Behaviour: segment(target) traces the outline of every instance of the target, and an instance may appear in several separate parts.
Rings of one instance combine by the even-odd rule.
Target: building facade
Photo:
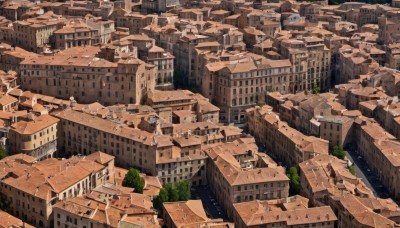
[[[39,93],[63,99],[68,99],[73,96],[80,103],[87,103],[98,102],[108,105],[119,103],[141,104],[149,91],[154,90],[155,82],[155,67],[140,60],[133,57],[126,59],[121,59],[113,63],[95,56],[100,50],[96,47],[78,48],[70,48],[53,56],[40,56],[34,59],[26,60],[21,63],[21,87],[36,93]]]
[[[43,115],[36,117],[37,116],[32,116],[28,119],[17,122],[11,125],[8,136],[8,143],[10,150],[11,154],[23,153],[33,157],[38,160],[54,157],[55,153],[57,149],[57,131],[59,120],[53,116],[47,115]]]

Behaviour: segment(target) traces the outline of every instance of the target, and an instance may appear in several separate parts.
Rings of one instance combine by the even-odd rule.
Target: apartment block
[[[398,101],[394,98],[395,99],[387,98],[389,99],[375,101],[374,108],[374,112],[372,117],[376,118],[375,119],[384,129],[397,138],[400,136],[400,124],[398,116],[399,105]]]
[[[165,202],[163,205],[164,210],[163,217],[166,226],[171,228],[188,227],[209,227],[211,228],[216,227],[220,227],[233,228],[235,224],[228,222],[224,222],[223,219],[213,218],[215,219],[208,218],[207,214],[203,207],[202,200],[190,200],[185,202]]]
[[[396,220],[396,214],[398,214],[398,208],[396,204],[391,200],[384,199],[362,198],[357,197],[351,194],[346,194],[339,198],[336,205],[332,206],[338,213],[337,218],[338,216],[337,227],[341,228],[348,227],[353,227],[357,228],[366,227],[376,227],[378,223],[380,227],[393,227],[397,226]],[[390,215],[392,212],[395,216],[393,217],[385,213],[381,213],[384,211],[388,211]]]
[[[331,146],[341,146],[345,147],[353,142],[353,124],[354,120],[348,117],[344,116],[327,116],[319,119],[320,125],[320,137],[326,140],[328,140]]]
[[[272,10],[257,10],[253,9],[248,13],[242,13],[242,16],[246,18],[246,24],[242,23],[241,27],[245,27],[245,25],[253,27],[261,31],[268,37],[273,37],[282,30],[282,26],[280,22],[281,20],[281,14],[278,13]]]
[[[311,135],[318,136],[320,135],[320,123],[317,121],[322,118],[332,116],[332,106],[328,102],[329,98],[324,97],[320,96],[313,96],[299,103],[298,108],[299,116],[298,114],[299,126],[297,129],[300,129],[301,131]],[[295,115],[296,114],[292,114],[292,116]]]
[[[60,119],[59,136],[59,143],[60,147],[58,151],[59,154],[71,154],[76,153],[89,154],[95,151],[101,150],[111,155],[115,155],[117,165],[124,167],[141,167],[143,171],[154,174],[155,161],[157,148],[156,140],[151,133],[135,128],[131,128],[110,120],[91,114],[70,109],[66,109],[53,115]],[[168,142],[168,140],[164,140],[165,146],[172,147],[172,142]],[[164,139],[161,135],[160,139]]]
[[[23,16],[25,14],[30,12],[34,12],[38,11],[40,7],[36,6],[35,5],[34,3],[30,2],[17,2],[11,1],[13,2],[6,2],[2,5],[1,14],[3,16],[8,19],[12,21],[20,20]]]
[[[245,141],[235,141],[237,142],[228,143],[211,147],[205,151],[208,155],[209,159],[207,163],[207,179],[210,187],[216,197],[216,201],[224,208],[229,218],[234,219],[234,203],[246,202],[256,200],[261,200],[276,199],[288,196],[289,184],[289,180],[282,167],[278,167],[270,158],[257,152],[254,142],[248,143]]]
[[[177,61],[175,63],[175,69],[182,77],[181,81],[180,83],[184,85],[196,85],[195,71],[196,69],[194,57],[195,49],[198,44],[205,42],[214,41],[214,39],[204,35],[195,34],[190,30],[194,30],[191,28],[185,35],[180,37],[172,44],[166,44],[170,46],[176,59],[179,59],[179,65]]]
[[[178,13],[179,17],[179,18],[184,19],[192,20],[197,21],[203,21],[204,16],[202,12],[198,9],[191,9],[185,8],[187,9],[179,9]]]
[[[36,227],[52,227],[53,223],[53,207],[58,201],[63,200],[69,197],[80,196],[103,184],[108,181],[112,182],[114,173],[114,158],[99,152],[91,154],[92,155],[61,160],[50,158],[43,161],[35,162],[35,158],[27,155],[21,154],[14,155],[1,160],[0,165],[2,169],[0,192],[3,197],[12,204],[11,214]]]
[[[173,86],[174,80],[173,81],[174,71],[174,63],[175,57],[169,52],[162,48],[157,46],[154,39],[149,37],[143,33],[138,35],[131,35],[124,37],[119,40],[112,43],[113,44],[117,42],[122,43],[127,42],[131,42],[134,47],[137,48],[138,58],[146,62],[155,66],[157,71],[155,79],[156,81],[156,89],[163,90],[169,90],[173,89],[174,85]]]
[[[60,29],[54,32],[54,37],[55,41],[54,44],[54,48],[59,49],[65,49],[73,47],[93,46],[99,44],[100,42],[98,34],[98,31],[93,29],[82,23],[76,22],[72,22]]]
[[[291,70],[292,64],[287,60],[272,60],[266,59],[256,60],[250,57],[247,61],[242,59],[240,62],[218,63],[211,63],[206,66],[206,71],[203,78],[202,85],[202,94],[214,102],[221,108],[220,117],[222,123],[243,123],[245,120],[245,110],[257,104],[265,102],[265,96],[268,91],[280,91],[284,93],[289,91],[290,85],[293,79],[293,75]]]
[[[124,27],[129,29],[130,34],[139,34],[141,29],[149,25],[156,24],[157,24],[157,16],[153,15],[145,15],[137,13],[138,12],[127,13],[124,11],[120,13],[114,11],[110,18],[111,19],[115,21],[115,27]]]
[[[59,202],[54,205],[53,213],[54,219],[54,228],[69,227],[110,227],[151,227],[153,228],[160,227],[157,217],[157,212],[152,209],[152,203],[149,197],[139,194],[131,193],[122,195],[116,198],[110,199],[105,202],[97,199],[93,199],[87,196],[81,197],[71,197]]]
[[[142,2],[141,8],[144,12],[149,13],[153,13],[155,12],[160,13],[165,12],[172,9],[180,7],[180,2],[175,0],[158,0],[156,1],[146,0]]]
[[[219,64],[216,62],[241,61],[247,61],[248,58],[262,59],[264,57],[259,55],[249,52],[242,51],[242,48],[237,48],[240,50],[232,51],[226,50],[224,46],[218,42],[215,41],[211,42],[205,42],[198,44],[195,48],[195,54],[194,61],[195,69],[193,73],[193,77],[195,78],[196,88],[202,89],[203,80],[207,80],[204,75],[205,75],[204,70],[209,63],[214,63]],[[228,40],[230,39],[229,35],[225,38]],[[229,44],[229,41],[225,42]],[[243,39],[239,38],[240,41]],[[219,63],[222,65],[224,63]],[[241,42],[240,43],[245,44]]]
[[[315,22],[318,21],[319,18],[318,17],[321,13],[321,6],[317,4],[310,3],[308,4],[301,4],[300,7],[300,12],[299,12],[301,16],[305,17],[305,19],[311,22]]]
[[[259,200],[234,204],[235,212],[235,227],[241,228],[250,227],[308,227],[306,226],[315,227],[327,227],[331,228],[335,227],[337,217],[329,206],[325,206],[309,208],[308,205],[308,199],[298,195],[295,196],[271,200]]]
[[[145,34],[141,34],[133,35],[126,34],[120,36],[109,44],[103,46],[99,55],[99,57],[102,57],[110,61],[114,62],[118,59],[125,58],[128,56],[133,56],[138,58],[149,64],[154,65],[156,70],[155,79],[155,85],[157,89],[164,90],[168,90],[173,89],[174,85],[174,63],[175,57],[167,51],[162,48],[155,45],[155,40]]]
[[[350,110],[354,109],[358,109],[360,103],[363,102],[372,100],[376,100],[387,97],[386,93],[381,89],[383,88],[376,87],[378,88],[368,87],[362,87],[360,88],[356,88],[348,90],[346,98],[346,101],[345,106]]]
[[[308,136],[303,134],[290,126],[285,122],[280,120],[278,115],[272,111],[272,107],[268,106],[261,107],[257,106],[247,110],[247,127],[250,133],[254,136],[258,143],[262,145],[288,167],[299,165],[302,162],[310,159],[320,154],[328,154],[329,148],[329,141],[313,136]]]
[[[8,70],[10,71],[4,72],[6,71],[0,71],[0,92],[5,93],[6,93],[18,87],[17,80],[17,73],[14,71]],[[8,101],[11,102],[12,104],[12,101]],[[12,108],[11,106],[10,108]],[[3,108],[4,110],[4,107]]]
[[[386,60],[388,67],[396,70],[400,70],[400,43],[394,43],[396,44],[391,44],[386,46]]]
[[[365,185],[363,181],[352,174],[348,170],[348,165],[346,161],[337,158],[330,155],[317,155],[317,156],[309,160],[303,162],[299,164],[300,169],[301,187],[301,195],[308,198],[311,204],[317,206],[326,205],[330,205],[332,200],[340,196],[345,192],[364,198],[373,197],[372,191]]]
[[[186,90],[164,91],[156,90],[148,94],[147,100],[147,104],[151,106],[158,114],[162,118],[167,122],[172,123],[179,123],[173,120],[173,116],[180,119],[180,117],[185,118],[195,118],[195,121],[188,121],[191,122],[211,122],[216,124],[219,123],[219,113],[220,109],[216,106],[211,103],[208,99],[199,94],[188,91],[190,90]]]
[[[149,91],[154,90],[155,82],[154,78],[156,71],[153,65],[147,64],[140,60],[133,57],[118,60],[118,62],[112,62],[96,57],[97,53],[100,51],[98,47],[93,46],[89,47],[77,47],[68,49],[53,55],[39,56],[36,58],[23,61],[20,66],[21,80],[21,88],[34,92],[63,99],[68,99],[73,96],[80,103],[86,103],[99,102],[106,105],[112,105],[118,103],[122,103],[139,104],[144,101],[145,96]]]
[[[0,216],[2,219],[0,222],[0,226],[5,227],[26,228],[34,228],[34,226],[32,226],[13,216],[4,211],[0,211]]]
[[[386,45],[389,45],[393,43],[397,43],[400,42],[400,37],[398,31],[400,28],[400,16],[398,12],[394,11],[393,12],[389,12],[384,15],[383,15],[378,18],[379,32],[379,37],[378,41]]]
[[[1,40],[12,43],[27,50],[34,52],[39,52],[45,50],[47,45],[51,45],[55,40],[50,40],[55,31],[61,29],[65,23],[66,19],[59,15],[54,14],[54,13],[50,11],[46,13],[35,18],[31,18],[26,20],[19,21],[15,21],[12,27],[3,29],[2,34]]]
[[[400,72],[399,72],[395,69],[386,68],[384,67],[380,67],[380,68],[366,75],[361,75],[362,80],[360,81],[363,85],[367,87],[371,87],[375,88],[379,90],[383,90],[386,95],[393,97],[398,96],[400,93],[400,87],[399,83],[400,77]]]
[[[399,181],[398,175],[396,175],[398,167],[397,159],[397,155],[400,146],[400,142],[395,137],[384,130],[378,123],[365,119],[359,119],[357,127],[356,125],[358,135],[355,137],[359,137],[357,141],[358,152],[366,161],[371,171],[377,175],[394,199],[398,199],[400,195],[398,188],[400,182]]]
[[[108,43],[111,39],[111,34],[115,32],[114,21],[105,19],[88,14],[81,18],[76,18],[68,20],[65,24],[61,29],[55,31],[53,37],[53,48],[58,49],[66,49],[71,47],[82,46],[93,46],[99,44],[103,44]]]
[[[6,95],[4,95],[0,97],[0,110],[5,111],[11,112],[17,109],[18,103],[18,99],[17,99],[12,96]],[[7,89],[6,91],[3,92],[7,92]]]
[[[101,17],[104,21],[108,18],[114,9],[118,7],[125,9],[125,7],[129,7],[130,4],[125,4],[125,1],[117,2],[118,3],[110,2],[94,2],[96,1],[83,2],[77,1],[79,2],[73,2],[69,3],[63,2],[43,2],[39,4],[45,12],[52,11],[58,14],[63,15],[67,17],[84,17],[88,15],[88,14],[92,15],[96,17]]]
[[[339,50],[336,64],[336,70],[335,83],[347,83],[349,80],[356,79],[361,75],[366,74],[370,72],[374,69],[378,68],[379,64],[367,53],[359,50],[348,45],[343,45]]]
[[[338,97],[336,94],[328,93],[313,94],[304,92],[300,92],[295,94],[282,94],[278,92],[271,93],[268,93],[266,97],[267,104],[272,107],[275,112],[279,113],[280,119],[288,123],[290,126],[300,130],[310,135],[320,136],[320,124],[319,120],[334,115],[342,115],[343,112],[347,110],[345,107],[338,102]]]
[[[15,71],[19,71],[20,64],[23,60],[32,58],[37,57],[37,54],[32,52],[27,51],[21,48],[15,47],[12,45],[5,43],[2,42],[0,45],[0,66],[3,71],[8,71],[10,70]]]
[[[359,79],[357,79],[355,80],[350,81],[346,84],[341,84],[335,85],[334,92],[336,95],[337,93],[337,99],[339,103],[347,107],[347,94],[349,90],[354,89],[358,89],[362,87],[360,83],[359,84]],[[356,81],[355,83],[353,82]]]
[[[38,160],[54,157],[55,153],[57,149],[57,129],[59,121],[58,119],[52,116],[48,115],[42,115],[37,117],[33,115],[29,115],[26,119],[17,122],[11,125],[8,136],[8,142],[9,149],[11,154],[23,153],[33,157]]]
[[[330,50],[326,48],[323,39],[313,36],[306,36],[299,39],[290,38],[281,41],[280,53],[291,61],[292,65],[293,79],[290,86],[289,92],[293,93],[295,92],[307,90],[311,91],[315,87],[319,87],[323,91],[328,90],[331,85],[331,78],[330,71],[331,55]]]
[[[214,124],[216,133],[211,132],[212,128],[207,128],[208,124],[205,122],[188,125],[175,126],[173,130],[171,129],[169,134],[164,134],[158,118],[155,113],[138,117],[139,122],[137,124],[133,117],[127,117],[117,120],[108,119],[106,114],[103,118],[97,114],[91,114],[70,109],[66,109],[53,115],[61,120],[59,132],[59,153],[65,155],[76,153],[89,154],[94,151],[101,150],[115,157],[116,164],[122,167],[136,167],[145,173],[159,177],[162,184],[169,183],[175,183],[181,180],[188,180],[194,185],[201,185],[205,183],[205,165],[206,157],[205,153],[201,151],[202,144],[220,142],[228,137],[224,135],[222,130],[217,132],[218,128]],[[208,139],[205,135],[215,133],[218,137]],[[165,131],[169,129],[167,124]],[[127,123],[128,120],[133,121]]]

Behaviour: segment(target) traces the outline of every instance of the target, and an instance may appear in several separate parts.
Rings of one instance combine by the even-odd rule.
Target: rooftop
[[[32,119],[28,121],[24,120],[22,120],[11,125],[11,130],[14,131],[19,134],[24,135],[31,135],[43,130],[59,122],[59,119],[49,115],[41,115],[37,117],[33,115],[31,115]]]
[[[325,206],[312,208],[308,208],[308,200],[300,196],[290,197],[276,200],[260,201],[259,200],[234,204],[235,209],[246,226],[256,226],[284,222],[286,226],[303,225],[308,225],[313,223],[332,222],[336,222],[337,217],[329,206]]]
[[[91,155],[79,157],[74,157],[64,160],[60,160],[52,158],[43,161],[39,161],[35,163],[31,163],[32,159],[30,156],[14,155],[8,157],[0,161],[0,168],[2,171],[0,174],[3,178],[2,183],[11,186],[24,192],[27,194],[46,200],[50,200],[55,195],[52,193],[60,193],[66,190],[74,184],[86,178],[91,174],[106,168],[107,167],[97,162],[98,153],[95,153]],[[7,176],[9,173],[13,173],[13,175]]]
[[[83,197],[73,197],[59,202],[54,205],[54,209],[65,211],[87,219],[114,227],[117,227],[120,221],[125,221],[125,222],[137,225],[143,225],[147,227],[159,227],[156,212],[152,208],[152,204],[149,198],[140,194],[132,193],[108,200],[108,204],[102,201]],[[136,215],[138,219],[133,219]],[[130,219],[126,220],[127,215]]]
[[[205,211],[201,200],[188,200],[190,201],[172,202],[164,203],[163,205],[166,213],[167,213],[176,227],[218,227],[218,225],[225,227],[233,227],[233,224],[224,222],[222,219],[212,219],[208,218]]]
[[[0,219],[1,217],[0,223],[0,227],[8,228],[12,227],[13,228],[32,228],[34,227],[11,215],[6,212],[0,210]]]

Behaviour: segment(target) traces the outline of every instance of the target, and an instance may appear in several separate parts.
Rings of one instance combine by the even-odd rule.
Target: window
[[[241,202],[241,197],[239,196],[236,197],[236,202],[239,203]]]

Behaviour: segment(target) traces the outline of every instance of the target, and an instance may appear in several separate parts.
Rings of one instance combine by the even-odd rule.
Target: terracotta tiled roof
[[[0,211],[0,227],[8,228],[12,227],[13,228],[34,228],[34,226],[32,226],[25,222],[3,211]]]
[[[302,203],[303,198],[299,196],[291,197],[290,198],[264,201],[253,201],[234,204],[235,209],[246,226],[257,226],[282,222],[288,226],[299,225],[307,225],[315,223],[330,222],[336,222],[337,217],[329,206],[311,208],[307,208],[307,204]],[[292,203],[292,202],[302,206],[291,207],[287,205]]]
[[[24,135],[29,135],[34,134],[59,122],[59,119],[49,115],[42,115],[38,117],[36,117],[31,121],[27,121],[23,120],[18,122],[11,125],[11,129],[19,134]]]
[[[13,104],[14,103],[18,102],[18,99],[14,98],[13,96],[5,95],[1,97],[0,100],[0,104],[4,106],[5,105]]]

